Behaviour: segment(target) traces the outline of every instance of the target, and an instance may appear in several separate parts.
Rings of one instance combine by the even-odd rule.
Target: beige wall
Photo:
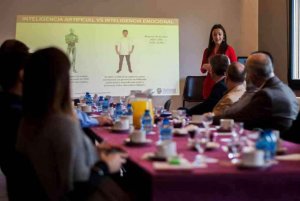
[[[287,82],[288,70],[288,25],[288,19],[287,10],[288,4],[287,0],[260,0],[259,3],[259,49],[269,51],[273,55],[274,59],[275,72],[278,77],[285,82]]]
[[[165,0],[83,0],[85,1],[76,0],[0,0],[0,6],[1,10],[0,15],[0,25],[1,29],[0,36],[0,42],[8,38],[13,38],[15,34],[15,25],[16,15],[21,14],[67,15],[121,16],[148,17],[177,17],[180,21],[180,68],[181,90],[183,87],[184,80],[187,75],[199,75],[199,69],[203,52],[207,45],[209,32],[212,25],[216,23],[222,23],[226,29],[228,36],[229,44],[234,47],[238,55],[246,55],[250,52],[257,49],[258,43],[257,33],[258,21],[257,17],[258,7],[258,0],[187,0],[183,1]],[[175,108],[181,105],[181,96],[172,97],[173,103],[170,107]],[[168,97],[155,98],[155,105],[162,105]]]

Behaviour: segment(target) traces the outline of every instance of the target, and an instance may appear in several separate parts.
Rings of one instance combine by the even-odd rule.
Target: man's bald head
[[[226,74],[226,79],[228,79],[232,81],[232,82],[239,83],[243,83],[245,80],[245,73],[246,75],[245,67],[244,65],[238,62],[233,62],[228,66]]]
[[[264,80],[266,80],[274,76],[274,71],[273,66],[272,57],[269,53],[263,52],[253,52],[248,58],[246,64],[246,70],[248,75],[255,75],[250,77],[255,77],[255,79]]]

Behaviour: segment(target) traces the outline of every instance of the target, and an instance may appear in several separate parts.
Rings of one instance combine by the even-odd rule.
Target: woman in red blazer
[[[221,24],[215,24],[211,29],[209,41],[208,48],[205,49],[203,56],[201,67],[200,69],[202,73],[206,73],[206,72],[210,71],[211,67],[209,63],[209,58],[216,54],[224,54],[228,56],[230,60],[230,62],[236,62],[237,58],[235,52],[233,48],[227,44],[227,37],[226,32],[224,28]],[[203,99],[207,99],[210,94],[212,88],[215,83],[214,82],[209,73],[207,73],[207,75],[204,81],[203,86]]]

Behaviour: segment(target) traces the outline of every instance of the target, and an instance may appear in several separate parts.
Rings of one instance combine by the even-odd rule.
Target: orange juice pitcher
[[[133,112],[133,124],[136,130],[141,128],[141,118],[144,114],[146,109],[148,109],[150,110],[151,118],[152,116],[152,121],[154,121],[154,117],[152,101],[150,98],[136,98],[130,103],[132,104]]]

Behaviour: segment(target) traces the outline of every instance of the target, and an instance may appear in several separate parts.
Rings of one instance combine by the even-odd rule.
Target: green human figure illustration
[[[74,73],[77,73],[77,71],[75,67],[76,65],[76,43],[78,43],[78,36],[75,34],[73,29],[71,27],[70,32],[70,33],[65,36],[65,41],[67,44],[67,53],[69,57],[71,62],[71,66]]]

